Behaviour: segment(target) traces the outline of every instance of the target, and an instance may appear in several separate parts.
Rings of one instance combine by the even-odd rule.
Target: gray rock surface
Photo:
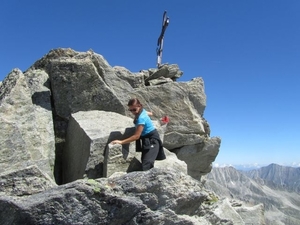
[[[166,159],[164,160],[159,161],[155,161],[154,167],[157,168],[165,169],[168,168],[172,168],[181,172],[185,174],[188,174],[187,166],[186,162],[183,161],[179,159],[178,158],[176,154],[164,148],[165,156],[166,154]],[[141,159],[141,157],[138,157],[138,159]]]
[[[166,130],[166,135],[164,141],[164,145],[171,151],[177,148],[191,144],[189,141],[192,139],[192,145],[199,142],[205,138],[209,138],[208,124],[203,116],[206,105],[206,96],[204,92],[204,83],[202,78],[195,78],[188,82],[175,82],[183,73],[176,64],[166,64],[157,69],[142,70],[136,73],[131,72],[125,68],[120,66],[111,67],[107,61],[102,56],[91,51],[83,52],[77,52],[71,49],[54,49],[39,60],[28,70],[32,73],[42,70],[50,77],[53,106],[54,124],[56,149],[57,161],[56,169],[61,165],[60,159],[65,147],[66,132],[71,114],[81,111],[101,110],[105,111],[116,112],[123,115],[130,116],[126,105],[129,99],[134,97],[138,97],[146,109],[154,113],[153,119],[158,120],[167,114],[171,119]],[[173,144],[174,139],[173,132],[181,137],[182,142]],[[210,168],[211,162],[202,161],[202,164]],[[59,175],[61,169],[57,169],[56,179]],[[194,136],[192,137],[185,137],[188,135]],[[151,86],[146,86],[153,82]]]
[[[72,114],[67,131],[66,146],[63,156],[64,183],[73,181],[87,177],[93,179],[104,177],[108,177],[116,172],[128,172],[141,170],[141,154],[135,151],[135,143],[123,145],[110,145],[111,140],[128,138],[130,136],[134,133],[135,129],[133,126],[133,119],[113,112],[99,111],[93,110],[95,111],[82,111]],[[169,166],[173,166],[181,171],[186,172],[187,168],[186,163],[177,159],[176,155],[166,150],[166,153],[169,157],[162,162],[157,162],[157,167]],[[163,138],[165,128],[157,122],[153,121],[157,129],[160,133],[162,140]]]
[[[216,137],[215,138],[205,139],[202,143],[193,145],[188,145],[176,150],[175,152],[178,158],[186,162],[188,166],[188,174],[192,176],[193,178],[198,179],[200,180],[202,175],[204,175],[210,172],[212,168],[212,163],[218,155],[219,149],[221,143],[221,139]]]
[[[55,140],[53,128],[53,123],[49,84],[48,76],[44,71],[38,70],[33,73],[27,71],[24,75],[20,70],[15,69],[4,79],[3,83],[0,87],[0,163],[0,173],[10,170],[14,170],[23,169],[31,165],[37,165],[39,169],[46,173],[53,178],[54,163],[55,157]]]
[[[177,171],[165,169],[154,169],[144,172],[134,172],[122,176],[111,178],[103,178],[95,180],[80,180],[57,187],[47,191],[26,197],[15,198],[4,196],[0,197],[0,220],[5,222],[1,224],[100,224],[175,224],[241,224],[238,216],[231,218],[224,218],[225,209],[228,211],[233,208],[220,206],[222,210],[209,213],[202,209],[208,199],[208,193],[200,187],[199,182],[184,174]],[[214,208],[216,204],[214,203],[208,207]],[[234,211],[229,212],[233,215]],[[200,214],[205,213],[205,216]]]
[[[179,70],[179,69],[178,65],[174,64],[168,65],[169,64],[164,64],[154,72],[150,71],[150,75],[145,80],[145,84],[151,84],[151,81],[154,80],[161,79],[170,81],[175,81],[182,76],[183,72]]]
[[[167,115],[171,118],[166,133],[170,131],[174,131],[185,134],[196,134],[205,135],[205,133],[202,116],[204,112],[206,99],[204,92],[203,82],[200,82],[201,78],[187,82],[178,83],[176,82],[136,89],[130,93],[132,97],[136,97],[140,99],[146,109],[154,113],[154,118],[160,118]],[[169,143],[168,139],[165,139],[165,143]],[[199,92],[194,92],[196,88]],[[195,102],[194,104],[191,100]]]
[[[34,105],[28,98],[15,107],[27,113],[30,107],[34,110],[34,115],[28,121],[37,121],[37,123],[24,123],[23,130],[29,128],[30,132],[22,131],[19,136],[18,124],[5,121],[1,118],[4,136],[3,144],[12,146],[7,140],[10,136],[10,140],[25,142],[14,144],[20,146],[34,142],[28,147],[30,154],[16,154],[15,162],[22,162],[25,166],[37,164],[52,177],[54,170],[55,180],[61,184],[64,176],[63,167],[63,155],[70,150],[66,142],[68,125],[71,114],[81,111],[101,110],[119,113],[126,116],[130,116],[126,105],[129,98],[138,97],[146,109],[154,113],[153,119],[158,121],[161,117],[168,115],[171,120],[165,129],[164,146],[169,150],[175,152],[182,147],[200,144],[205,140],[209,142],[210,138],[206,128],[208,123],[203,117],[206,101],[203,81],[200,77],[187,82],[175,82],[182,74],[177,65],[164,65],[158,69],[143,70],[137,73],[132,73],[124,67],[111,67],[102,56],[91,51],[85,52],[77,52],[71,49],[54,49],[31,66],[25,74],[18,70],[6,79],[1,86],[1,96],[2,102],[7,98],[6,102],[14,102],[19,92],[13,95],[12,86],[19,85],[15,89],[21,90],[22,82],[28,86],[27,90],[33,95]],[[212,161],[201,161],[202,167],[206,167],[206,170],[191,169],[187,171],[194,171],[192,176],[200,178],[204,171],[209,172],[211,163],[215,159],[211,157]],[[172,79],[172,82],[147,87],[145,82],[160,78],[167,79]],[[9,117],[15,117],[15,113],[9,114],[4,103],[1,103],[2,112]],[[30,138],[33,129],[39,129],[39,133],[34,136],[40,138]],[[29,118],[20,116],[20,118],[14,118],[14,121],[21,121]],[[5,150],[0,152],[7,157],[12,157]],[[19,97],[20,99],[30,96],[22,93]],[[17,79],[12,77],[21,77],[19,83],[15,83]],[[64,168],[72,167],[72,165],[65,165]],[[49,135],[46,139],[40,135]],[[31,162],[31,157],[38,160]],[[54,169],[54,154],[56,155]],[[91,173],[100,171],[90,170]],[[76,172],[73,177],[78,177]],[[35,124],[36,128],[30,128]],[[49,145],[44,149],[43,145]],[[189,164],[188,160],[184,161]]]
[[[46,71],[50,77],[55,110],[56,114],[61,117],[68,119],[71,113],[90,110],[103,110],[124,113],[125,110],[122,103],[126,102],[127,98],[123,98],[123,89],[131,89],[131,86],[116,76],[113,69],[101,55],[92,53],[91,52],[83,53],[76,52],[70,49],[57,49],[51,51],[40,60],[35,63],[31,68],[31,71],[38,68]],[[108,85],[113,84],[114,90]]]
[[[1,173],[0,178],[0,196],[26,196],[38,193],[57,186],[52,179],[48,175],[44,173],[35,165],[34,166],[30,166],[26,168],[14,171],[8,171]]]
[[[245,223],[246,224],[265,224],[265,219],[264,208],[263,204],[259,204],[252,207],[242,206],[244,207],[236,207],[235,209],[237,212],[241,217]]]
[[[149,72],[145,70],[138,73],[133,73],[124,67],[118,66],[114,66],[113,68],[115,73],[120,79],[124,80],[129,83],[131,87],[136,88],[144,88],[145,86],[145,77],[147,77],[149,76]]]
[[[210,210],[214,212],[213,223],[213,224],[217,224],[219,218],[223,218],[226,222],[230,221],[234,221],[233,225],[244,225],[245,223],[240,215],[232,208],[230,203],[228,199],[225,198],[218,201],[218,204],[213,205]],[[261,224],[259,223],[253,223],[256,224]]]
[[[219,151],[220,139],[216,137],[210,138],[209,125],[203,116],[206,105],[206,97],[202,78],[196,78],[188,82],[175,82],[183,73],[176,64],[164,65],[157,69],[149,69],[134,73],[123,67],[111,67],[102,56],[91,51],[77,52],[71,49],[54,49],[36,62],[25,72],[15,69],[0,83],[0,224],[221,224],[234,224],[236,219],[230,220],[214,211],[213,207],[217,208],[218,201],[208,203],[210,198],[199,182],[201,175],[210,172],[212,163]],[[167,159],[155,162],[155,168],[146,172],[133,172],[140,166],[140,153],[136,153],[134,143],[122,146],[109,146],[110,141],[127,137],[134,132],[131,114],[127,109],[128,99],[138,97],[146,109],[154,114],[152,118],[164,144]],[[167,115],[171,121],[166,125],[161,126],[160,119]],[[68,183],[57,187],[53,180],[59,184]],[[112,178],[103,178],[112,174]],[[124,175],[119,175],[126,172],[131,172]]]
[[[205,136],[198,134],[188,134],[180,133],[176,131],[170,131],[172,132],[168,132],[165,136],[165,139],[168,140],[164,142],[164,146],[168,149],[174,149],[181,148],[185,146],[192,145],[200,144],[204,142],[206,138]]]
[[[112,112],[98,111],[95,110],[86,112],[82,111],[72,114],[68,128],[65,149],[63,153],[63,183],[65,183],[86,177],[93,178],[98,178],[104,176],[103,166],[105,151],[112,140],[116,139],[120,139],[128,137],[134,133],[133,122],[131,118]],[[131,152],[135,152],[132,146],[130,150],[128,145],[119,152],[127,155]]]

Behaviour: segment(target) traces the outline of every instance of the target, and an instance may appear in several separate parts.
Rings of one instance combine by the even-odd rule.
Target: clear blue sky
[[[210,124],[213,136],[220,136],[222,140],[221,149],[215,163],[228,164],[259,163],[263,164],[276,163],[283,164],[300,163],[300,62],[300,0],[186,0],[152,1],[124,0],[83,0],[63,1],[53,0],[49,1],[33,0],[29,1],[15,0],[2,0],[0,4],[0,81],[14,68],[19,68],[24,71],[52,49],[62,47],[84,52],[90,49],[104,56],[111,65],[124,66],[133,72],[154,67],[156,63],[156,44],[161,28],[162,12],[167,10],[171,22],[165,33],[163,59],[163,63],[175,63],[185,72],[180,81],[188,81],[195,77],[200,77],[204,79],[207,98],[207,107],[204,115]]]

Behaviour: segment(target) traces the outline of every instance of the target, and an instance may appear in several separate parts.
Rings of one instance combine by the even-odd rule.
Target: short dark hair
[[[138,99],[137,98],[133,98],[129,100],[127,106],[137,105],[138,104],[142,106],[142,105]]]

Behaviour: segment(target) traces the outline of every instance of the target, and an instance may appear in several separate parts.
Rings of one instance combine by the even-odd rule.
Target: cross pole
[[[161,65],[162,58],[163,44],[164,34],[166,30],[169,23],[169,17],[167,17],[167,11],[164,11],[163,15],[162,28],[161,33],[158,39],[157,44],[157,50],[156,48],[157,56],[157,67],[159,68]]]

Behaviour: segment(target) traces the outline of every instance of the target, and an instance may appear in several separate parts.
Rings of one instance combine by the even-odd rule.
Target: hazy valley
[[[250,206],[262,203],[265,209],[266,224],[278,224],[293,225],[300,224],[300,168],[289,167],[272,164],[271,165],[257,169],[246,171],[241,171],[231,167],[222,167],[214,168],[205,178],[205,184],[206,188],[212,190],[221,198],[225,197],[243,202],[243,204]]]

